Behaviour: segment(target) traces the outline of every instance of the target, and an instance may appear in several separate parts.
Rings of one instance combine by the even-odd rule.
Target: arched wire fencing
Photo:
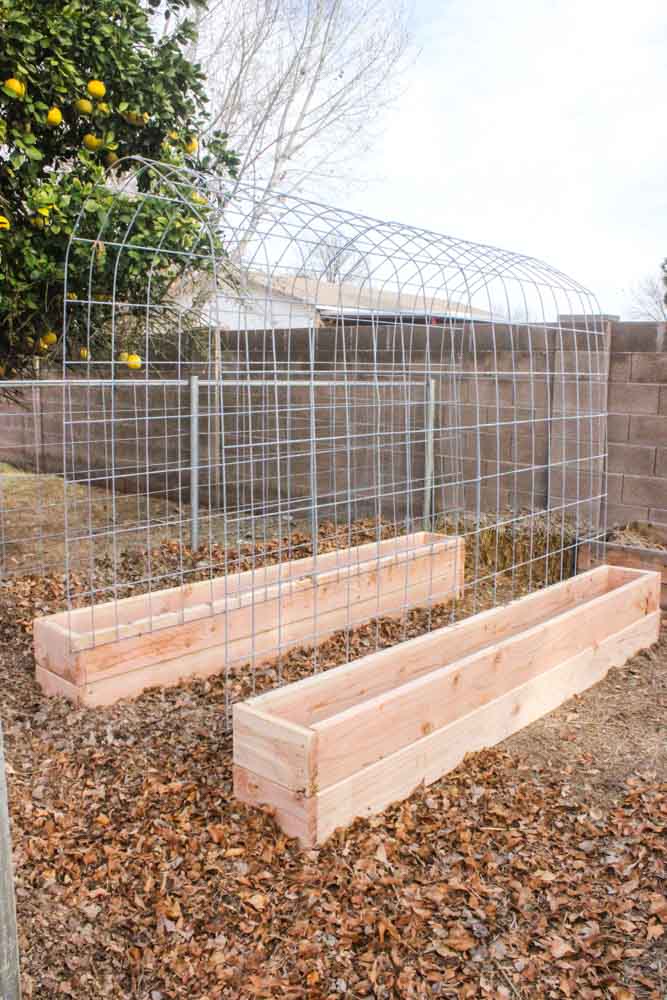
[[[68,612],[90,608],[76,648],[97,648],[151,634],[159,643],[184,624],[225,618],[206,669],[224,674],[230,702],[268,672],[273,683],[291,678],[297,649],[300,671],[322,669],[331,654],[322,646],[334,636],[347,657],[414,634],[561,580],[575,571],[576,545],[604,537],[606,390],[607,383],[605,325],[594,297],[566,275],[531,258],[277,194],[270,195],[186,170],[139,160],[113,184],[113,198],[83,211],[69,248],[59,374],[23,383],[14,400],[6,393],[8,426],[14,427],[3,518],[5,572],[13,572],[11,532],[32,531],[44,568],[65,572]],[[38,474],[49,495],[46,508],[21,522],[17,465]],[[430,559],[427,578],[415,585],[416,563],[449,536],[462,540],[453,588],[450,567]]]

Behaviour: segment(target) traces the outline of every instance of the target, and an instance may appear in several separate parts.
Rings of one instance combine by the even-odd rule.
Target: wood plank
[[[61,674],[66,680],[75,681],[78,668],[76,658],[71,649],[70,634],[59,624],[50,617],[33,620],[33,646],[36,663],[52,672]]]
[[[261,572],[255,571],[245,575],[258,577],[260,581],[256,587],[237,593],[234,579],[230,583],[229,593],[223,597],[220,593],[222,580],[214,581],[218,591],[212,596],[213,588],[207,580],[198,598],[209,598],[205,603],[194,603],[194,596],[199,585],[192,586],[189,591],[171,590],[173,607],[157,615],[152,604],[146,607],[143,618],[137,615],[131,620],[111,622],[107,627],[101,627],[99,619],[107,615],[110,606],[103,605],[87,611],[95,613],[95,628],[78,632],[73,641],[73,649],[85,649],[179,625],[215,615],[227,615],[241,608],[251,608],[269,622],[265,630],[273,628],[275,615],[263,605],[279,603],[298,606],[302,594],[309,591],[322,595],[331,587],[342,592],[344,582],[360,578],[378,581],[378,607],[383,609],[391,598],[388,580],[397,580],[395,605],[401,608],[400,573],[391,571],[393,567],[404,566],[406,592],[419,580],[423,591],[435,601],[458,596],[461,586],[456,584],[458,566],[454,564],[457,559],[464,560],[463,539],[446,539],[427,547],[405,548],[360,561],[352,558],[350,550],[337,550],[322,557],[316,565],[312,559],[300,561],[307,564],[310,572],[302,571],[268,587],[263,581]],[[341,554],[340,566],[326,560],[328,555]],[[183,599],[177,602],[174,595],[180,595]],[[424,572],[427,559],[429,572]]]
[[[654,570],[662,574],[663,580],[667,580],[667,552],[659,550],[637,548],[611,544],[607,543],[605,557],[608,564],[629,567],[646,570]]]
[[[233,768],[233,780],[234,796],[240,801],[254,807],[265,807],[288,836],[298,838],[303,845],[313,846],[317,841],[317,800],[315,796],[307,797],[260,776],[254,774],[243,767],[235,764]]]
[[[449,540],[434,553],[412,558],[387,557],[380,561],[380,570],[375,562],[361,564],[372,568],[353,574],[349,567],[341,573],[324,574],[323,582],[307,577],[289,595],[276,588],[275,599],[253,603],[252,595],[243,595],[244,605],[224,615],[201,614],[193,621],[177,624],[178,614],[168,620],[171,626],[80,651],[67,660],[68,679],[79,685],[94,683],[98,678],[139,671],[157,664],[188,658],[192,671],[190,676],[209,676],[211,655],[219,662],[218,670],[249,661],[259,665],[273,659],[281,652],[300,644],[321,641],[339,628],[354,627],[377,614],[401,613],[406,606],[416,606],[428,600],[433,591],[453,596],[463,540]],[[44,647],[48,646],[48,626],[53,623],[47,618],[40,621]],[[57,658],[49,658],[47,669],[58,672]],[[201,663],[193,655],[198,651],[202,652]]]
[[[608,584],[608,569],[602,566],[514,601],[416,638],[313,677],[302,680],[251,699],[250,703],[263,710],[305,725],[316,723],[361,701],[382,693],[478,650],[485,648],[568,609],[576,604],[604,594]]]
[[[285,787],[306,795],[314,795],[316,780],[316,746],[317,738],[312,731],[296,724],[276,719],[245,704],[234,705],[233,719],[234,762],[258,776],[262,776]]]
[[[85,635],[92,632],[99,633],[107,628],[112,630],[141,621],[157,624],[157,618],[186,608],[211,605],[253,591],[258,593],[274,584],[289,585],[314,574],[318,576],[346,568],[353,570],[365,564],[388,558],[404,559],[430,554],[463,544],[462,539],[437,533],[417,532],[411,534],[322,553],[315,558],[311,556],[238,572],[231,572],[227,575],[121,599],[61,613],[49,617],[67,630]]]
[[[0,996],[5,1000],[20,1000],[21,992],[18,933],[17,927],[10,822],[2,723],[0,720]]]
[[[659,572],[662,574],[663,582],[667,582],[667,551],[636,546],[628,546],[620,544],[606,542],[605,547],[605,558],[606,564]],[[578,552],[578,564],[583,570],[592,564],[592,552],[590,542],[580,545]]]
[[[86,704],[85,699],[85,689],[67,680],[60,675],[53,672],[38,664],[35,671],[35,679],[44,694],[51,697],[62,697],[78,706]]]
[[[658,574],[643,574],[637,578],[588,603],[582,604],[490,647],[357,704],[312,726],[318,737],[318,784],[322,790],[395,751],[448,724],[594,645],[600,643],[646,614],[658,610]],[[401,645],[394,647],[395,656],[401,658]]]
[[[431,784],[458,765],[466,754],[494,745],[560,706],[565,701],[603,679],[611,667],[623,665],[629,658],[657,641],[660,627],[660,613],[653,612],[608,638],[595,647],[584,651],[446,727],[352,775],[318,794],[316,842],[323,843],[338,827],[347,825],[357,817],[378,813],[392,803],[408,797],[420,783]]]

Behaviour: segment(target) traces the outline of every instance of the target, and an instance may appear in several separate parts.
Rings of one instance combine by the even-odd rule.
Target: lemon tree
[[[131,198],[113,191],[106,171],[122,176],[131,155],[234,174],[237,158],[228,148],[224,131],[207,137],[205,149],[197,140],[207,121],[207,100],[202,72],[185,54],[194,41],[194,25],[186,19],[172,33],[157,36],[155,12],[189,12],[204,4],[195,0],[0,0],[0,359],[0,370],[11,376],[31,367],[34,356],[48,358],[57,354],[62,327],[65,259],[70,234],[81,211],[84,219],[77,232],[94,237],[105,219],[105,240],[121,237],[133,212]],[[67,275],[69,297],[85,299],[108,290],[114,280],[117,298],[135,295],[145,277],[146,263],[139,255],[125,254],[121,268],[103,243],[96,248],[94,275],[91,271],[89,249],[71,252]],[[165,226],[164,211],[156,197],[153,207],[149,197],[134,238],[156,244]],[[155,302],[168,291],[183,264],[175,258],[157,274],[151,294]],[[169,239],[186,249],[196,249],[197,232],[185,224],[171,226]],[[89,323],[86,343],[76,344],[76,321],[67,336],[77,357],[90,348]],[[149,171],[144,182],[149,187],[160,182]],[[98,340],[107,335],[100,315]]]

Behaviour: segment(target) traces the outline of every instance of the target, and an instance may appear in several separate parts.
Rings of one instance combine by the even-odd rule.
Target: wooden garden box
[[[409,608],[454,600],[462,591],[464,569],[464,539],[435,533],[420,532],[248,571],[36,619],[33,625],[37,680],[46,694],[63,696],[80,705],[105,705],[137,694],[149,687],[172,685],[185,678],[200,677],[268,662],[290,647],[321,641],[338,629],[352,627],[379,615],[399,615]]]
[[[234,784],[236,797],[247,803],[271,807],[282,829],[308,846],[322,843],[336,829],[408,796],[420,783],[432,783],[460,762],[466,753],[494,745],[603,678],[611,666],[617,666],[656,641],[659,629],[659,574],[605,565],[497,608],[239,704],[234,707]]]
[[[661,589],[661,608],[667,611],[667,550],[656,548],[630,545],[607,540],[604,544],[604,557],[607,564],[653,571],[660,573],[662,582]],[[586,542],[580,545],[578,551],[578,567],[584,571],[594,564],[590,543]],[[667,526],[660,526],[651,524],[651,530],[661,536],[660,541],[667,544]]]

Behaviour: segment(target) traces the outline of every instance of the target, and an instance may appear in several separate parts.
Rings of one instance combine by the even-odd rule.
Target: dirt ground
[[[0,589],[0,686],[9,772],[24,995],[29,998],[173,1000],[376,998],[597,998],[666,1000],[667,984],[667,628],[657,646],[610,674],[604,682],[495,749],[469,757],[457,770],[382,814],[338,833],[319,850],[305,851],[279,833],[270,816],[235,803],[231,791],[231,739],[224,726],[225,685],[217,679],[152,692],[104,710],[83,710],[43,697],[33,681],[30,624],[33,616],[62,606],[63,580],[42,575],[14,581]],[[337,662],[337,637],[322,647],[322,665]],[[297,651],[289,659],[296,677],[305,654]],[[392,625],[378,622],[368,628],[383,628],[392,642]]]
[[[270,818],[236,805],[231,796],[231,741],[222,726],[222,688],[216,682],[157,692],[104,711],[82,711],[41,697],[33,682],[29,644],[4,621],[2,666],[3,713],[8,751],[25,996],[30,997],[133,997],[145,999],[235,997],[664,997],[667,985],[665,865],[667,850],[667,638],[592,690],[510,740],[502,748],[472,757],[455,772],[374,820],[359,822],[318,851],[304,852],[279,834]]]

